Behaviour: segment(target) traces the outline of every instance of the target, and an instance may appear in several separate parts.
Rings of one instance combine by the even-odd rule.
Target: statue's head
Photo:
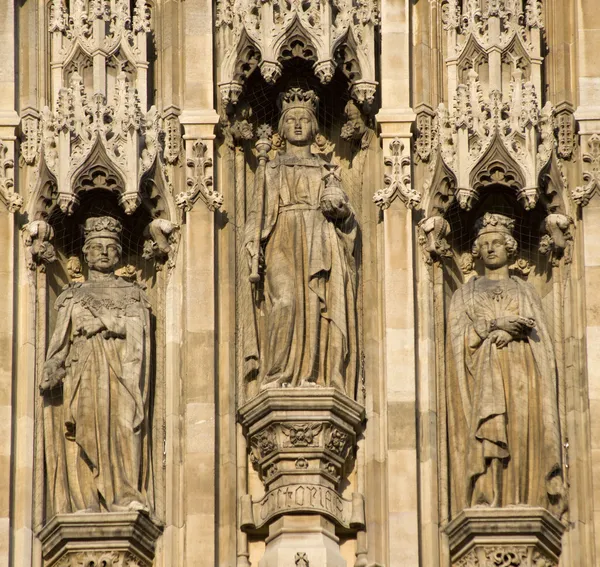
[[[120,260],[122,252],[122,248],[120,243],[120,239],[122,228],[121,224],[116,218],[106,216],[104,217],[92,217],[87,219],[83,228],[84,229],[85,241],[83,249],[84,256],[89,269],[105,273],[113,272]]]
[[[311,144],[318,132],[317,112],[318,104],[318,96],[311,90],[304,90],[300,88],[292,88],[280,94],[278,102],[281,112],[278,129],[279,135],[292,145],[304,145]]]
[[[475,225],[476,239],[473,246],[472,252],[474,257],[480,257],[488,268],[498,268],[506,265],[517,250],[517,242],[511,234],[514,228],[515,220],[501,214],[485,213],[485,215],[476,221]]]

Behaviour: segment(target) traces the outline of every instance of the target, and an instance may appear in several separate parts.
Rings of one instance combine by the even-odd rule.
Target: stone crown
[[[483,217],[479,218],[475,223],[475,230],[476,238],[484,234],[493,233],[503,233],[512,236],[512,232],[516,221],[504,215],[492,213],[486,213]]]
[[[91,217],[86,220],[83,228],[86,241],[96,238],[110,238],[119,241],[122,230],[122,226],[119,220],[112,217],[105,216],[103,217]]]
[[[316,115],[317,113],[319,99],[315,92],[311,90],[304,90],[298,87],[294,87],[280,94],[278,102],[281,111],[283,112],[295,108],[304,108]]]

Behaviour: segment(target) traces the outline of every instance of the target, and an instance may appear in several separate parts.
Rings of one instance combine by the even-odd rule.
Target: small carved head
[[[122,248],[120,242],[120,236],[122,229],[121,223],[118,220],[111,217],[93,217],[87,219],[84,226],[85,242],[83,248],[83,252],[86,262],[91,270],[106,273],[113,272],[120,260],[122,253]]]

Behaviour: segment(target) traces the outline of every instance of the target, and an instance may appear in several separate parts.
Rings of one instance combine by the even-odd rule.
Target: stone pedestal
[[[151,521],[147,515],[139,512],[120,513],[66,514],[54,516],[41,531],[39,537],[42,543],[42,550],[45,567],[85,567],[102,565],[106,567],[151,567],[153,563],[156,541],[162,532],[162,528]]]
[[[451,563],[452,567],[557,567],[561,551],[561,541],[565,526],[545,509],[530,507],[512,507],[510,508],[473,508],[462,511],[445,529],[449,539]]]
[[[361,494],[355,493],[348,499],[342,497],[341,486],[352,466],[355,453],[356,437],[361,431],[364,418],[364,408],[333,388],[280,388],[264,391],[239,410],[239,419],[243,426],[250,451],[251,460],[265,486],[265,495],[259,500],[253,500],[251,495],[244,495],[240,501],[241,528],[247,532],[264,534],[269,526],[265,555],[260,563],[261,567],[271,567],[296,564],[296,553],[306,553],[311,567],[346,565],[340,554],[336,532],[349,533],[364,527],[364,500]],[[297,564],[304,567],[303,558],[299,555]]]
[[[338,539],[335,534],[335,528],[333,523],[317,515],[290,515],[279,518],[269,526],[269,535],[266,540],[266,546],[265,553],[259,563],[259,567],[279,567],[283,566],[314,567],[347,567],[346,562],[340,553]]]

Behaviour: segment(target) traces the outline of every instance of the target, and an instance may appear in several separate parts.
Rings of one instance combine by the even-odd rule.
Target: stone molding
[[[344,500],[338,490],[353,459],[356,436],[360,433],[365,414],[362,406],[333,388],[279,388],[264,391],[239,409],[239,420],[244,428],[252,462],[265,486],[266,496],[253,502],[250,495],[243,496],[240,503],[242,510],[242,528],[247,529],[258,529],[277,517],[292,512],[314,513],[326,516],[342,529],[357,529],[364,526],[364,507],[362,495],[353,493],[352,500]]]
[[[494,508],[466,508],[446,526],[445,531],[448,537],[451,562],[452,567],[495,567],[499,566],[522,567],[557,567],[562,547],[561,541],[565,528],[564,524],[543,508],[529,507]]]
[[[107,561],[106,565],[113,567],[151,567],[153,564],[156,542],[162,531],[162,527],[151,520],[146,514],[138,512],[119,513],[62,514],[54,516],[38,534],[42,544],[42,552],[46,567],[79,565],[75,559],[94,561],[101,566],[101,558]],[[88,563],[84,561],[86,567]]]

